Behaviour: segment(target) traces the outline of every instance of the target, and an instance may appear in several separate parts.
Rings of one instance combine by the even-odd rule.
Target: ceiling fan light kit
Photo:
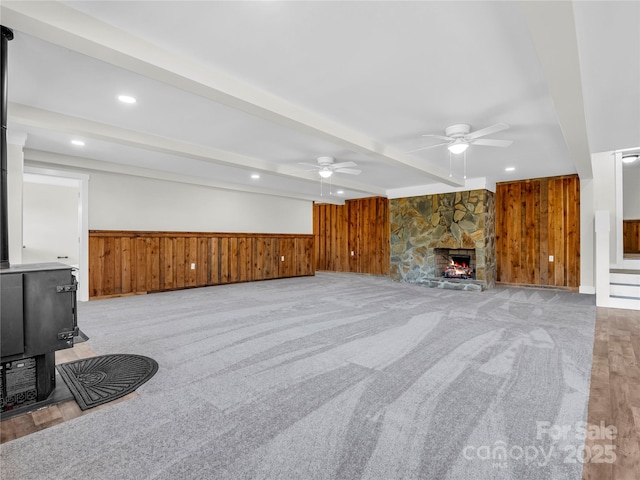
[[[504,130],[510,127],[503,123],[499,123],[476,131],[471,131],[471,126],[468,124],[454,124],[445,128],[445,135],[435,134],[426,134],[421,136],[428,137],[433,137],[445,141],[445,142],[416,149],[406,153],[411,153],[437,147],[446,145],[449,151],[454,154],[460,154],[466,151],[470,145],[475,145],[501,147],[508,147],[513,142],[508,140],[490,139],[479,138],[490,134]]]
[[[334,163],[334,157],[328,156],[321,156],[317,158],[317,165],[302,163],[300,164],[317,169],[319,174],[322,178],[327,178],[331,177],[333,173],[341,173],[353,175],[360,175],[361,170],[353,168],[358,166],[355,162],[346,162]]]
[[[456,154],[460,154],[462,153],[468,148],[469,144],[461,140],[456,140],[455,142],[449,145],[448,144],[448,149],[451,153]]]

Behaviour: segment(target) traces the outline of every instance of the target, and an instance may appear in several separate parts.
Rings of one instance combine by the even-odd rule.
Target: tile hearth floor
[[[107,408],[111,405],[137,397],[137,392],[133,392],[123,397],[87,411],[82,411],[74,399],[50,406],[4,420],[0,424],[0,443],[4,443],[38,431],[93,412],[102,408]],[[91,349],[87,342],[77,344],[71,349],[60,350],[55,353],[56,365],[99,355]],[[63,381],[58,377],[57,381]]]

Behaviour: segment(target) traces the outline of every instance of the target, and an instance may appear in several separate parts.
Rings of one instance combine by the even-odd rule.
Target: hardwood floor
[[[0,423],[0,443],[4,443],[72,419],[84,415],[91,413],[102,408],[107,408],[111,405],[136,397],[137,393],[133,392],[121,398],[106,404],[83,412],[76,402],[72,400],[7,419]],[[80,343],[71,348],[55,352],[56,364],[64,363],[85,358],[93,357],[98,355],[85,343]]]
[[[637,480],[640,469],[640,363],[640,313],[636,311],[616,309],[598,308],[597,312],[588,416],[588,433],[593,432],[596,439],[587,434],[584,459],[583,480]],[[0,425],[2,443],[92,412],[100,408],[108,408],[110,404],[82,412],[75,401],[68,401],[55,406],[49,407],[3,421]],[[56,352],[56,364],[97,355],[86,343],[80,343],[72,349]],[[136,396],[135,392],[111,403],[125,401]],[[615,431],[605,428],[609,426],[615,427]]]
[[[588,415],[588,432],[593,432],[585,441],[585,462],[583,468],[583,480],[638,480],[640,470],[640,364],[640,312],[620,309],[598,308],[597,311]],[[607,425],[616,428],[606,430]]]

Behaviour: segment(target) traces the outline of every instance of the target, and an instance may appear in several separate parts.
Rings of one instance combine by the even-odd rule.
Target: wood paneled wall
[[[623,253],[640,253],[640,220],[623,220]]]
[[[496,235],[497,281],[504,283],[578,288],[580,280],[579,268],[580,262],[580,199],[579,180],[577,175],[557,177],[544,178],[497,184],[496,197]],[[553,262],[548,258],[554,256]]]
[[[314,275],[313,236],[307,235],[157,232],[112,231],[89,231],[89,283],[90,297],[97,297],[161,291],[211,285],[298,276]]]
[[[389,200],[380,196],[346,201],[344,205],[315,204],[313,216],[315,243],[315,266],[316,270],[362,273],[378,275],[389,275]]]

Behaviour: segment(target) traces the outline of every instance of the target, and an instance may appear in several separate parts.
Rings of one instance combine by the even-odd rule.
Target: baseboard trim
[[[496,286],[514,287],[521,288],[526,288],[548,290],[565,291],[574,292],[578,292],[578,288],[576,287],[546,285],[526,284],[514,283],[500,282],[496,282]]]
[[[580,286],[579,289],[579,293],[584,294],[588,294],[595,295],[596,291],[594,286]]]

